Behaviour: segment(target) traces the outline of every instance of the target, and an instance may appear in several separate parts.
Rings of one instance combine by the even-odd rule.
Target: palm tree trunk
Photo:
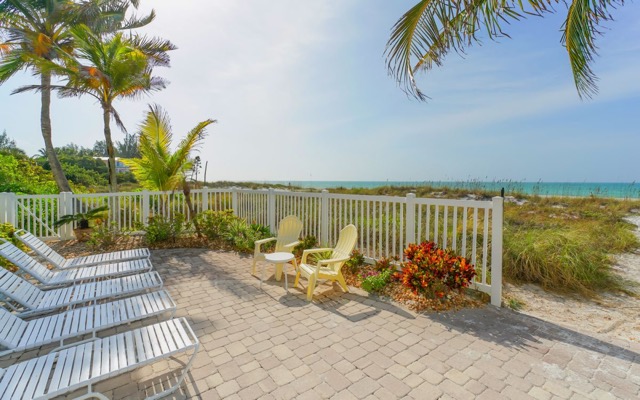
[[[183,193],[185,197],[185,201],[189,211],[190,218],[193,223],[196,230],[196,233],[199,238],[203,238],[202,237],[201,229],[198,221],[196,217],[196,211],[193,205],[191,197],[191,190],[190,186],[186,178],[183,181]]]
[[[72,192],[71,188],[55,152],[55,149],[52,140],[52,129],[50,115],[51,93],[51,75],[47,72],[41,72],[41,83],[42,87],[41,94],[41,130],[45,145],[46,153],[52,173],[60,192]]]
[[[109,183],[110,192],[114,193],[118,191],[117,184],[117,178],[115,158],[115,152],[111,136],[110,123],[110,105],[103,104],[103,111],[104,133],[107,150],[108,157]]]

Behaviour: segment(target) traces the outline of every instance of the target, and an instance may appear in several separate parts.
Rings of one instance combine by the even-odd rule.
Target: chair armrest
[[[317,262],[318,265],[325,264],[331,264],[339,262],[343,262],[349,260],[350,257],[344,257],[342,258],[327,259],[319,260]]]
[[[301,263],[306,263],[307,256],[310,254],[324,252],[328,251],[332,251],[335,249],[331,248],[318,248],[314,249],[308,249],[303,251],[302,260],[301,258]]]
[[[291,250],[296,246],[301,243],[300,241],[297,241],[290,243],[283,246],[284,249]]]
[[[276,238],[274,237],[272,238],[268,238],[255,241],[255,252],[260,252],[260,246],[263,244],[276,240]]]

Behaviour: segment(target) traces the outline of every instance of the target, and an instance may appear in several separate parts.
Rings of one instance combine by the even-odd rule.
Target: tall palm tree
[[[415,82],[415,73],[420,70],[429,70],[435,65],[440,66],[448,53],[452,50],[463,54],[464,50],[478,40],[478,33],[483,30],[490,39],[508,36],[502,29],[503,24],[523,18],[526,13],[540,16],[553,11],[553,3],[561,4],[561,0],[531,0],[524,2],[517,0],[481,1],[463,0],[420,0],[395,23],[385,53],[390,74],[396,79],[404,91],[422,100],[426,98]],[[608,9],[624,4],[624,0],[569,0],[567,16],[563,25],[562,44],[566,47],[577,91],[581,98],[590,98],[597,93],[596,77],[591,67],[596,51],[595,38],[600,32],[601,24],[612,19]]]
[[[152,76],[153,66],[166,66],[170,62],[167,52],[176,48],[170,42],[138,36],[126,37],[120,32],[110,35],[101,35],[94,32],[87,26],[81,24],[70,29],[75,42],[74,57],[66,57],[64,66],[50,63],[45,67],[58,74],[66,81],[66,85],[50,85],[52,89],[56,90],[61,97],[70,97],[88,95],[95,98],[102,108],[105,140],[108,158],[110,192],[117,192],[117,181],[114,146],[111,131],[111,117],[116,123],[125,133],[126,129],[113,103],[120,98],[136,99],[145,94],[166,88],[166,80]],[[20,87],[16,92],[43,89],[38,85]]]
[[[87,23],[102,32],[112,31],[118,29],[133,29],[147,24],[153,20],[155,16],[153,12],[142,18],[133,17],[129,19],[125,18],[129,5],[138,6],[138,0],[125,1],[119,0],[91,0],[79,2],[68,0],[0,0],[0,84],[4,83],[17,72],[26,69],[30,69],[40,76],[41,98],[41,130],[45,145],[46,154],[55,180],[60,191],[72,191],[56,155],[52,139],[52,130],[50,113],[51,95],[51,72],[40,68],[41,62],[50,62],[57,59],[61,52],[70,51],[74,45],[68,28],[79,22]]]

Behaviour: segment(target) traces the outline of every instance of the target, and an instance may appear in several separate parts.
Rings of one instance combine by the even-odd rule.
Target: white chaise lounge
[[[182,383],[186,373],[191,366],[199,347],[199,342],[185,318],[181,318],[162,322],[71,347],[29,360],[17,363],[5,369],[0,369],[0,398],[25,400],[34,399],[49,399],[87,387],[88,393],[77,399],[85,399],[93,397],[105,400],[109,399],[101,393],[93,392],[93,385],[98,382],[179,354],[193,352],[175,385],[148,398],[153,399],[162,397],[176,390]]]
[[[45,287],[52,287],[65,285],[104,278],[110,278],[151,271],[152,265],[149,259],[142,259],[125,261],[117,263],[107,264],[78,268],[62,270],[51,270],[21,250],[10,242],[0,238],[0,255],[12,263],[24,272],[28,274],[39,282]]]
[[[50,312],[68,306],[109,298],[129,296],[138,293],[162,288],[163,283],[158,273],[154,271],[141,274],[71,286],[67,287],[48,290],[43,290],[7,270],[0,268],[0,300],[4,300],[7,306],[18,312],[20,316],[25,316]]]
[[[63,269],[83,267],[131,260],[149,258],[151,254],[147,248],[143,248],[106,253],[97,254],[86,256],[67,259],[58,253],[37,237],[24,230],[19,230],[15,232],[14,236],[28,247],[45,259],[58,269]]]
[[[0,349],[0,356],[30,349],[57,342],[63,347],[65,340],[88,334],[92,334],[91,338],[82,341],[95,340],[97,332],[113,327],[122,325],[166,313],[172,317],[176,310],[176,304],[165,290],[160,290],[110,302],[78,308],[53,315],[33,319],[26,321],[14,315],[3,308],[0,308],[0,345],[5,349]],[[82,342],[76,342],[72,345],[76,345]]]

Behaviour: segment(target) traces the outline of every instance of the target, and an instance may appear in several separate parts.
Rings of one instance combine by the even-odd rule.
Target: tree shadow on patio
[[[501,346],[522,349],[545,349],[544,341],[560,342],[636,364],[640,363],[640,354],[621,345],[614,344],[538,318],[503,308],[499,309],[488,306],[480,309],[467,309],[456,312],[432,314],[421,314],[426,318],[444,325],[447,329],[475,336],[482,340],[495,343]]]

